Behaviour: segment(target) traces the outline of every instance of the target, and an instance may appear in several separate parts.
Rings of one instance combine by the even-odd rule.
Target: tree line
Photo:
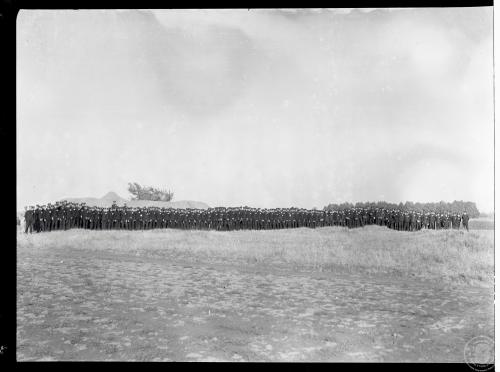
[[[400,202],[399,204],[382,201],[372,202],[358,202],[354,204],[346,202],[339,204],[332,203],[325,207],[324,210],[345,210],[351,208],[372,208],[395,209],[406,211],[414,211],[422,213],[427,213],[431,212],[438,213],[458,213],[462,214],[464,211],[468,214],[470,218],[476,218],[480,216],[480,213],[475,203],[468,201],[458,201],[456,200],[452,202],[444,202],[444,201],[429,203],[424,203],[407,201],[404,203]]]
[[[325,210],[335,210],[339,211],[354,208],[372,208],[395,209],[406,211],[414,211],[422,213],[427,213],[431,212],[438,213],[457,213],[461,214],[465,211],[471,218],[476,218],[481,215],[475,203],[470,201],[456,201],[451,202],[446,202],[442,201],[438,202],[424,203],[407,201],[404,203],[400,202],[399,204],[382,201],[372,202],[358,202],[354,204],[347,202],[339,204],[332,203],[322,208]],[[156,188],[149,186],[142,186],[135,182],[127,184],[129,185],[128,191],[133,195],[132,200],[170,201],[173,199],[174,193],[169,190]]]

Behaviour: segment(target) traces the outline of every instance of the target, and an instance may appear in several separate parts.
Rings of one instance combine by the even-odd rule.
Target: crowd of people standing
[[[423,229],[468,229],[469,217],[467,213],[438,213],[378,208],[352,208],[340,210],[314,210],[299,208],[276,208],[272,209],[244,207],[220,207],[204,209],[195,209],[165,208],[153,206],[139,207],[118,206],[114,204],[110,207],[88,206],[84,203],[76,203],[61,201],[53,204],[32,206],[25,208],[25,233],[73,229],[77,228],[95,230],[142,230],[171,228],[227,231],[232,230],[257,230],[282,229],[306,227],[311,228],[330,226],[339,226],[349,228],[357,228],[369,225],[385,226],[398,231],[415,231]]]

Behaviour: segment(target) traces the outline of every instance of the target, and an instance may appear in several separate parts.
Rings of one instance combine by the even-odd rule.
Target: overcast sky
[[[18,209],[30,204],[51,202],[66,197],[100,197],[112,190],[127,198],[128,181],[173,189],[176,200],[200,200],[212,206],[296,207],[321,208],[331,202],[472,200],[485,212],[493,211],[493,51],[492,8],[436,8],[428,9],[336,10],[299,10],[35,11],[20,11],[17,22],[17,135]]]

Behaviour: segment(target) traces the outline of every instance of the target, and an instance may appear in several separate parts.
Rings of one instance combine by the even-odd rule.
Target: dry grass
[[[143,231],[91,231],[77,230],[29,235],[20,234],[18,241],[19,248],[27,247],[31,249],[71,249],[149,257],[164,259],[174,257],[186,260],[274,265],[290,267],[296,269],[311,269],[321,271],[349,270],[376,273],[388,272],[399,275],[432,278],[469,283],[493,285],[494,263],[493,231],[478,230],[469,232],[448,230],[440,231],[399,232],[374,226],[350,230],[333,227],[312,230],[307,228],[273,231],[236,231],[230,232],[165,230]]]
[[[469,221],[469,228],[472,230],[494,230],[494,219],[492,218],[486,218],[483,217],[479,218],[473,219]]]
[[[349,231],[336,228],[225,232],[181,231],[170,230],[141,232],[77,230],[29,235],[18,233],[17,262],[17,333],[16,358],[20,361],[43,360],[188,361],[374,361],[463,362],[464,342],[478,335],[494,336],[493,288],[450,284],[459,282],[491,284],[493,273],[493,231],[427,231],[408,233],[373,227]],[[430,278],[441,280],[418,280],[414,275]],[[385,273],[381,275],[366,275],[365,272]]]

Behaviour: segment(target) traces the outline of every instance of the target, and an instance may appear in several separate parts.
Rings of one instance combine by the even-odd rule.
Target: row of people
[[[123,230],[145,230],[163,228],[214,230],[220,231],[250,229],[257,230],[294,228],[305,227],[313,228],[328,226],[342,226],[348,228],[356,228],[368,225],[378,225],[401,231],[414,231],[424,229],[459,229],[461,225],[468,230],[468,213],[428,213],[395,209],[389,210],[378,208],[354,208],[342,210],[312,210],[297,208],[283,208],[267,209],[244,207],[222,207],[203,209],[183,209],[152,207],[131,207],[114,205],[109,208],[97,207],[63,201],[53,204],[32,206],[25,209],[25,233],[40,232],[78,228],[96,230],[118,229]]]

